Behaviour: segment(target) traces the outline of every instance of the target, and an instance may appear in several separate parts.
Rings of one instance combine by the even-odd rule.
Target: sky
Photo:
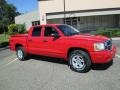
[[[6,0],[8,3],[13,4],[16,6],[17,10],[21,13],[26,13],[31,11],[39,9],[38,8],[38,1],[36,0]]]

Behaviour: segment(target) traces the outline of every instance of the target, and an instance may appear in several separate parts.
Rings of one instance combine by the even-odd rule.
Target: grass
[[[9,35],[7,34],[0,34],[0,47],[3,47],[8,46],[9,39]]]

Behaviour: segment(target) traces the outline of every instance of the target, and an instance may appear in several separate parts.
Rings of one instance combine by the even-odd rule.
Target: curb
[[[9,46],[2,48],[0,48],[0,51],[7,50],[5,49],[9,49]]]
[[[112,38],[112,40],[120,40],[120,37],[116,37],[118,38]]]

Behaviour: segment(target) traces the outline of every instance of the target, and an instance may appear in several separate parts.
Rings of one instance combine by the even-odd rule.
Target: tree
[[[0,6],[3,7],[5,6],[6,2],[5,0],[0,0]]]
[[[8,31],[7,30],[7,25],[9,25],[9,21],[8,18],[4,17],[2,17],[2,19],[0,21],[0,33]]]
[[[16,7],[12,4],[7,4],[5,7],[5,13],[7,18],[9,19],[10,23],[14,23],[14,20],[15,16],[19,15],[21,13],[17,12],[17,11]]]
[[[7,28],[9,24],[13,24],[14,22],[15,15],[16,16],[21,14],[17,11],[17,10],[15,6],[13,4],[9,4],[5,1],[7,0],[0,0],[0,32],[3,31],[1,32],[6,31]],[[5,30],[4,31],[4,29],[5,29]]]

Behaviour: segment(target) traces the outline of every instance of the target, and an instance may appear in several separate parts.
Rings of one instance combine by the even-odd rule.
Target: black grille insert
[[[109,40],[105,42],[105,49],[107,50],[111,50],[112,46],[112,40]]]

